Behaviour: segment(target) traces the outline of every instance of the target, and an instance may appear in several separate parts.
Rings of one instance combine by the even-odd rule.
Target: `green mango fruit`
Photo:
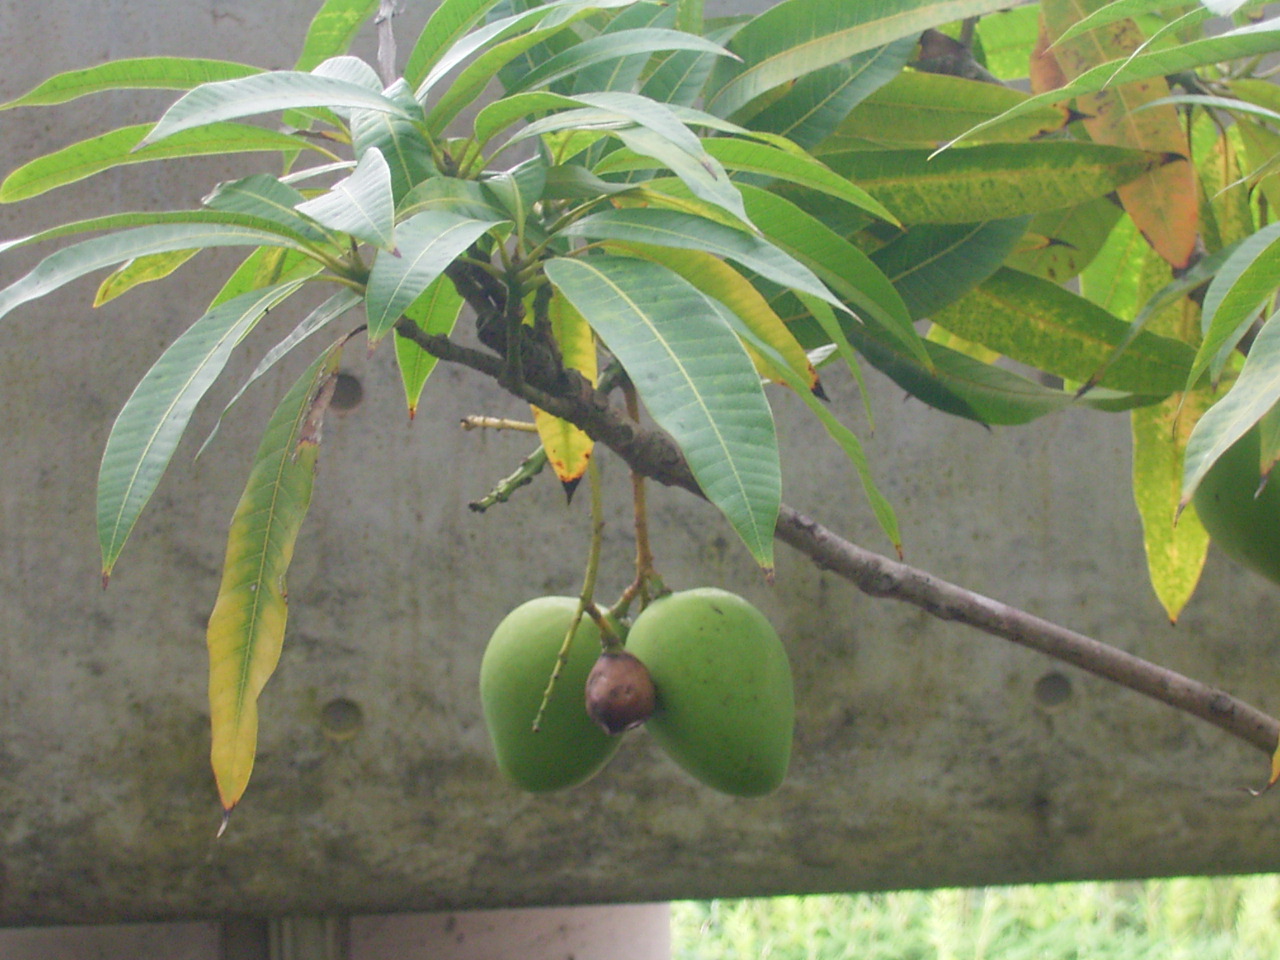
[[[708,786],[735,796],[760,796],[778,788],[788,769],[794,728],[794,696],[789,661],[779,637],[765,616],[741,597],[719,589],[701,588],[667,595],[651,604],[636,618],[628,636],[626,649],[647,666],[657,692],[657,707],[645,726],[659,744],[681,767]]]
[[[1195,508],[1213,543],[1229,556],[1273,582],[1280,583],[1280,476],[1273,474],[1259,494],[1261,480],[1259,431],[1256,427],[1248,431],[1221,456],[1203,477],[1193,497]]]
[[[585,683],[601,651],[600,632],[590,617],[583,617],[574,635],[567,658],[537,732],[531,729],[560,649],[578,607],[576,597],[543,597],[523,603],[504,618],[490,639],[481,663],[480,688],[483,713],[500,771],[517,785],[530,792],[546,792],[578,785],[597,773],[617,750],[621,738],[608,736],[585,712]]]

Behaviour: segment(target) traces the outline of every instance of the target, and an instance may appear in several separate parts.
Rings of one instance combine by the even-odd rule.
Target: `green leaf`
[[[705,251],[731,260],[783,286],[809,293],[843,310],[847,309],[839,298],[832,294],[808,268],[766,240],[720,223],[676,211],[642,208],[607,210],[581,219],[564,231],[566,235],[598,239],[618,240]]]
[[[580,101],[568,96],[545,91],[517,93],[486,105],[477,113],[474,128],[475,139],[482,150],[495,135],[518,121],[530,118],[535,115],[563,109],[574,109],[580,106]]]
[[[243,179],[219,184],[202,202],[212,210],[243,214],[274,222],[284,229],[305,237],[312,243],[322,244],[332,239],[317,226],[315,222],[299,213],[297,209],[304,201],[303,194],[291,186],[281,183],[276,177],[266,174],[257,174]]]
[[[646,50],[639,53],[593,64],[575,73],[572,90],[576,93],[615,90],[629,91],[634,89],[653,60],[654,51]],[[601,36],[648,28],[676,29],[676,6],[649,0],[642,0],[616,14],[600,32]],[[700,35],[700,31],[680,30],[685,34]],[[672,51],[661,51],[666,56]]]
[[[336,377],[340,342],[321,355],[285,395],[269,421],[244,490],[232,520],[219,593],[208,623],[207,639],[210,661],[211,760],[224,812],[229,813],[244,793],[255,761],[258,723],[257,699],[281,656],[287,614],[286,576],[301,524],[309,506],[318,451],[319,423]]]
[[[187,90],[205,83],[237,78],[262,73],[261,68],[227,61],[173,57],[147,57],[113,60],[93,67],[64,72],[44,81],[24,95],[0,105],[0,111],[16,107],[61,104],[90,94],[121,89],[172,89]]]
[[[1073,381],[1085,381],[1114,356],[1115,347],[1131,333],[1128,324],[1087,300],[1049,281],[1002,267],[959,300],[931,314],[932,319],[947,330],[1014,360]],[[1155,397],[1166,396],[1181,390],[1194,353],[1191,347],[1177,340],[1143,331],[1131,339],[1125,352],[1115,357],[1100,383],[1112,389]]]
[[[913,319],[921,319],[957,300],[996,270],[1025,232],[1029,217],[1015,219],[988,221],[974,224],[914,226],[907,232],[871,254],[871,259],[894,285]]]
[[[547,85],[597,64],[609,62],[619,57],[673,50],[684,50],[729,56],[725,49],[706,39],[672,30],[656,28],[630,30],[614,34],[603,34],[576,44],[565,51],[552,57],[522,76],[517,84],[510,89],[512,93]]]
[[[152,126],[145,124],[121,128],[77,143],[33,160],[14,170],[0,185],[0,202],[14,202],[31,198],[53,189],[119,166],[174,158],[252,152],[294,151],[307,146],[331,157],[328,151],[293,136],[249,125],[230,123],[219,123],[174,136],[163,143],[140,149],[135,148]]]
[[[574,164],[559,164],[547,168],[543,194],[543,200],[584,199],[592,199],[624,193],[635,188],[633,184],[621,184],[603,180],[585,168]]]
[[[346,233],[358,240],[388,251],[394,248],[394,226],[395,210],[390,169],[379,149],[370,147],[364,153],[354,171],[347,177],[335,184],[325,193],[297,205],[297,211],[330,229]]]
[[[214,425],[196,453],[196,457],[200,457],[216,435],[226,414],[252,384],[268,372],[280,360],[306,339],[362,302],[364,297],[352,290],[346,289],[333,295],[312,311],[284,338],[264,354],[256,367],[224,407]]]
[[[703,144],[707,152],[729,170],[754,173],[801,186],[838,199],[895,225],[899,222],[893,213],[860,186],[830,169],[826,164],[805,154],[792,153],[766,144],[742,139],[721,137],[704,139]]]
[[[293,249],[264,246],[250,252],[227,279],[209,304],[210,309],[245,293],[288,280],[312,277],[319,273],[323,265],[310,257]]]
[[[746,139],[715,137],[702,140],[707,155],[734,172],[753,174],[752,180],[768,179],[799,186],[810,192],[838,198],[852,206],[859,216],[866,213],[895,224],[897,220],[891,212],[865,191],[789,143],[787,149]],[[660,161],[641,156],[625,147],[613,151],[592,168],[596,174],[605,175],[640,170],[655,169],[661,165]]]
[[[1147,251],[1151,248],[1130,218],[1124,216],[1118,220],[1101,248],[1079,277],[1080,293],[1116,316],[1135,316],[1142,303],[1142,278],[1147,262]]]
[[[398,80],[384,91],[386,96],[403,106],[407,112],[414,114],[416,119],[411,121],[381,111],[363,110],[352,111],[350,125],[353,151],[358,160],[370,149],[378,149],[389,166],[393,198],[397,204],[414,187],[437,173],[430,145],[417,124],[419,120],[425,125],[425,117],[403,80]]]
[[[864,51],[848,59],[797,78],[783,96],[773,101],[751,119],[752,128],[779,133],[810,151],[827,140],[855,108],[896,76],[903,76],[902,69],[916,49],[915,37],[907,37],[889,44]],[[895,125],[910,115],[897,115]]]
[[[773,534],[780,505],[781,481],[774,422],[755,369],[734,332],[726,326],[713,301],[670,271],[647,261],[597,255],[583,260],[560,258],[546,262],[547,277],[582,314],[627,371],[655,422],[670,434],[685,455],[692,472],[707,498],[720,508],[759,564],[768,571],[773,565]]]
[[[665,103],[687,105],[694,103],[700,96],[718,55],[693,51],[669,51],[654,57],[654,66],[640,89],[640,94]],[[733,28],[709,30],[705,35],[715,43],[721,44],[732,35]]]
[[[294,71],[276,71],[242,78],[203,85],[192,90],[171,106],[142,143],[149,145],[181,131],[222,121],[281,110],[317,108],[377,110],[407,119],[411,117],[406,109],[388,97],[359,83],[334,77]]]
[[[1045,106],[1131,82],[1184,72],[1228,60],[1271,53],[1280,50],[1280,21],[1270,20],[1207,39],[1189,41],[1172,48],[1144,53],[1130,58],[1119,58],[1094,66],[1063,86],[1029,98],[993,118],[981,122],[950,142],[950,147],[983,131]]]
[[[979,122],[997,116],[1026,99],[1028,94],[1000,85],[941,74],[912,71],[903,71],[860,103],[815,151],[819,155],[869,145],[899,147],[935,147],[960,135]],[[1064,107],[1050,105],[1041,107],[1012,122],[990,130],[984,140],[1016,142],[1029,140],[1063,129],[1070,118]]]
[[[97,514],[98,533],[103,560],[103,577],[105,583],[137,519],[164,472],[196,406],[226,364],[232,350],[266,312],[298,289],[304,281],[298,280],[244,295],[214,309],[197,321],[172,343],[137,385],[112,426],[99,471]]]
[[[1115,352],[1101,368],[1089,377],[1086,385],[1090,387],[1101,380],[1112,362],[1120,355],[1151,320],[1191,294],[1197,288],[1205,284],[1218,270],[1235,247],[1231,247],[1203,258],[1149,297],[1136,313],[1126,336],[1117,346]],[[1193,343],[1198,342],[1198,337],[1183,337],[1184,342]],[[1144,246],[1141,253],[1148,255],[1152,252],[1150,246]]]
[[[1038,35],[1039,17],[1039,4],[1030,4],[1009,8],[982,17],[977,23],[975,48],[980,49],[985,67],[1000,80],[1011,81],[1027,78],[1029,73],[1029,52],[1035,47]]]
[[[823,160],[833,171],[852,180],[907,223],[964,223],[1007,218],[1073,206],[1086,199],[1101,197],[1168,161],[1163,154],[1083,142],[1047,141],[1032,143],[981,144],[931,156],[927,150],[862,150],[823,154]]]
[[[1280,271],[1280,223],[1273,223],[1261,229],[1239,244],[1218,270],[1207,290],[1202,305],[1202,319],[1204,337],[1187,378],[1189,388],[1216,359],[1220,370],[1224,354],[1234,348],[1255,318],[1258,312],[1275,292]]]
[[[748,214],[770,241],[812,270],[833,291],[859,311],[865,321],[873,318],[920,362],[927,365],[929,360],[905,302],[880,267],[856,247],[788,200],[759,188],[743,185],[742,191]]]
[[[497,200],[498,204],[512,220],[518,237],[526,238],[526,226],[539,232],[539,241],[545,236],[532,216],[535,212],[535,205],[542,197],[546,182],[547,165],[541,156],[530,159],[508,170],[483,180],[483,190]]]
[[[186,211],[176,216],[176,222],[145,226],[79,242],[48,255],[29,273],[0,291],[0,318],[21,304],[45,295],[88,273],[149,254],[206,247],[249,245],[281,246],[307,250],[304,239],[282,234],[276,224],[257,218],[214,211]],[[94,222],[106,226],[119,218],[108,217],[52,229],[8,244],[14,246],[55,237],[76,228],[94,230]],[[130,214],[128,218],[159,219],[164,215]]]
[[[312,19],[299,57],[293,69],[301,71],[309,71],[325,60],[347,52],[361,27],[379,8],[378,0],[326,0],[321,8]]]
[[[604,245],[604,250],[643,258],[660,264],[675,273],[730,310],[760,339],[769,344],[775,356],[782,358],[789,368],[802,378],[808,391],[819,386],[816,371],[808,356],[788,327],[772,309],[761,293],[734,267],[709,252],[613,241]],[[756,354],[751,356],[762,376],[770,376],[770,370]]]
[[[433,11],[405,61],[403,77],[411,87],[416,88],[436,63],[473,27],[485,16],[486,12],[496,5],[501,0],[443,0]]]
[[[1187,442],[1182,489],[1182,502],[1187,504],[1207,471],[1234,443],[1280,401],[1280,326],[1274,313],[1265,323],[1253,343],[1238,378],[1230,390],[1200,418]]]
[[[929,341],[924,344],[930,362],[927,368],[908,355],[872,322],[862,325],[844,324],[845,332],[863,357],[908,393],[935,408],[960,417],[991,425],[1020,425],[1075,404],[1103,410],[1116,411],[1151,402],[1151,398],[1136,398],[1110,392],[1092,394],[1080,401],[1070,393],[1049,388],[1010,371],[975,359],[950,348]]]
[[[1097,256],[1122,213],[1119,206],[1107,197],[1086,201],[1078,205],[1036,215],[1029,224],[1027,232],[1019,246],[1005,261],[1008,266],[1062,284],[1077,276]]]
[[[398,255],[377,251],[367,285],[368,340],[372,346],[389,332],[405,310],[459,256],[487,231],[504,220],[478,220],[438,210],[430,210],[415,215],[396,226]]]
[[[427,122],[432,132],[439,136],[463,110],[479,98],[501,70],[529,50],[593,12],[589,7],[579,4],[571,16],[555,18],[555,23],[508,39],[482,54],[469,64],[437,99],[427,117]]]
[[[475,181],[441,176],[436,176],[420,184],[404,197],[397,211],[399,219],[404,220],[424,211],[433,210],[481,220],[503,220],[508,215],[494,201],[481,184]]]
[[[653,158],[686,183],[692,193],[704,201],[720,207],[743,221],[746,217],[741,195],[722,166],[707,154],[701,142],[686,125],[674,108],[640,96],[616,92],[576,95],[573,100],[592,104],[587,108],[566,111],[530,124],[512,138],[512,142],[558,130],[580,128],[590,125],[620,140],[635,153]]]
[[[856,3],[834,3],[829,0],[785,0],[746,24],[732,39],[729,50],[742,58],[742,63],[719,63],[708,83],[707,109],[721,116],[731,116],[769,91],[823,67],[903,38],[912,37],[927,28],[996,11],[1008,5],[997,0],[860,0]]]
[[[93,306],[98,307],[112,300],[139,285],[160,280],[170,275],[201,251],[194,249],[189,249],[149,255],[132,260],[109,275],[100,285],[94,299]]]
[[[812,393],[804,377],[795,370],[772,345],[764,341],[735,314],[723,306],[717,305],[721,317],[741,339],[770,361],[774,373],[788,384],[807,406],[846,455],[859,477],[865,494],[883,530],[900,556],[902,551],[902,539],[896,515],[891,505],[876,485],[864,450],[856,435],[835,417],[828,408]]]
[[[632,0],[560,0],[551,3],[538,4],[507,17],[494,20],[466,36],[460,35],[476,23],[475,18],[460,32],[453,32],[449,37],[450,45],[437,47],[434,52],[425,52],[421,62],[416,61],[417,54],[433,31],[434,16],[410,57],[410,66],[406,68],[405,75],[409,82],[416,85],[415,97],[425,103],[427,95],[437,82],[473,54],[491,44],[497,44],[533,28],[548,19],[545,25],[551,31],[586,11],[611,8],[629,4]],[[460,4],[443,4],[440,13],[450,6],[459,8],[459,12],[471,5],[465,2]],[[485,2],[485,9],[493,5]]]
[[[433,281],[404,312],[424,333],[448,336],[452,332],[464,302],[449,279],[443,275]],[[437,363],[437,358],[422,349],[412,341],[396,332],[394,338],[395,353],[411,420],[415,417],[422,389]]]
[[[328,78],[342,81],[362,87],[372,92],[381,92],[384,86],[375,68],[359,57],[347,55],[339,55],[325,60],[310,71],[310,76]]]

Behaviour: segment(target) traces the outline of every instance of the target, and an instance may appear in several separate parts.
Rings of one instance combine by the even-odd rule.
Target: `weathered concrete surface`
[[[1242,790],[1265,779],[1266,759],[1203,724],[1023,650],[889,602],[869,600],[780,547],[777,586],[766,586],[712,509],[674,490],[653,492],[657,550],[669,584],[717,584],[747,595],[774,619],[794,658],[799,718],[793,771],[784,787],[765,800],[735,801],[697,786],[637,734],[596,781],[560,797],[523,796],[497,779],[480,719],[475,680],[486,635],[507,610],[532,595],[575,590],[586,554],[586,497],[566,508],[557,485],[544,479],[504,508],[476,517],[465,506],[527,453],[527,438],[460,433],[463,413],[522,414],[465,371],[439,370],[415,425],[406,423],[390,352],[348,351],[348,371],[363,382],[364,401],[328,423],[315,501],[291,575],[292,616],[286,651],[263,701],[261,752],[251,787],[225,839],[214,841],[218,807],[208,771],[203,626],[217,588],[224,532],[266,414],[299,365],[271,375],[231,414],[211,451],[193,465],[193,450],[271,336],[292,326],[286,311],[253,337],[202,411],[105,592],[99,590],[92,487],[110,422],[149,363],[211,296],[234,257],[210,256],[170,280],[90,311],[93,281],[24,307],[5,322],[0,381],[4,444],[0,496],[0,923],[77,922],[246,914],[427,910],[1280,868],[1275,798],[1252,799]],[[877,430],[868,452],[902,518],[909,561],[1280,710],[1274,662],[1280,593],[1217,557],[1177,629],[1169,627],[1146,582],[1138,526],[1128,497],[1126,420],[1073,412],[1022,430],[986,430],[927,410],[872,374]],[[112,57],[173,51],[284,66],[302,35],[306,3],[1,1],[0,98],[8,99],[53,72]],[[0,213],[0,237],[106,211],[194,204],[213,182],[257,167],[221,159],[197,163],[189,176],[155,164],[116,172]],[[865,544],[883,545],[848,469],[798,404],[779,398],[788,500]],[[170,96],[108,96],[61,108],[0,114],[3,169],[94,132],[148,116]],[[621,590],[631,556],[625,475],[606,462],[610,515],[602,590]],[[326,706],[340,699],[359,707],[360,729],[346,740],[325,733]],[[834,408],[865,435],[857,395],[833,373]],[[0,260],[3,281],[35,261],[25,250]]]

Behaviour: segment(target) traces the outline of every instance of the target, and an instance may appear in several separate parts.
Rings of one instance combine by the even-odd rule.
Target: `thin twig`
[[[818,566],[837,574],[871,596],[899,600],[916,606],[940,619],[964,623],[1073,665],[1207,721],[1271,755],[1280,739],[1280,721],[1224,692],[1049,621],[951,583],[919,569],[860,548],[806,516],[784,505],[776,530],[776,536],[810,558]]]
[[[488,494],[478,500],[469,502],[467,507],[474,512],[482,513],[497,504],[507,502],[516,490],[531,483],[546,465],[548,457],[544,448],[540,446],[524,458],[514,472],[500,480]]]

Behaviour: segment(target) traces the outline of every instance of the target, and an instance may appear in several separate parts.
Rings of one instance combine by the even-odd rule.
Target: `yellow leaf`
[[[318,447],[320,422],[335,380],[341,340],[318,358],[282,399],[266,428],[230,528],[220,590],[206,630],[211,669],[209,691],[212,732],[211,760],[224,811],[228,813],[243,795],[255,761],[258,721],[257,699],[279,660],[287,616],[286,576],[299,528],[309,506]]]
[[[576,484],[586,471],[593,447],[592,439],[574,425],[543,411],[535,406],[533,412],[536,427],[551,466],[563,485]],[[576,370],[594,385],[597,375],[597,356],[593,333],[582,315],[557,291],[552,295],[548,309],[551,328],[566,368]]]
[[[1186,441],[1197,421],[1217,398],[1204,389],[1186,393],[1175,393],[1158,404],[1133,410],[1130,418],[1133,438],[1133,490],[1142,523],[1149,576],[1154,590],[1171,622],[1175,622],[1196,588],[1207,556],[1209,537],[1191,504],[1179,514]],[[1194,345],[1200,341],[1199,308],[1185,297],[1149,319],[1147,330]],[[1144,301],[1173,278],[1169,267],[1146,248],[1139,286],[1139,301]]]

